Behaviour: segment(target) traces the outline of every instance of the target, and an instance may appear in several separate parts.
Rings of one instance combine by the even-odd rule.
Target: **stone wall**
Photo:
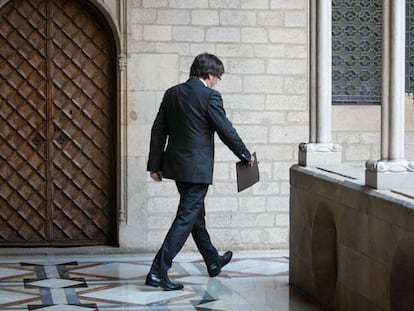
[[[363,165],[367,159],[380,159],[381,105],[334,105],[332,111],[332,137],[333,141],[343,146],[342,159],[343,163],[355,164],[356,163]],[[405,102],[406,106],[406,125],[405,153],[407,159],[414,159],[414,100],[411,94],[407,94]]]
[[[178,196],[173,182],[154,183],[149,177],[146,170],[150,130],[165,89],[188,78],[189,68],[195,56],[205,51],[218,55],[223,61],[227,72],[215,88],[222,93],[227,114],[251,151],[256,151],[260,162],[261,182],[243,193],[237,194],[235,167],[236,158],[216,137],[216,162],[213,186],[209,190],[206,203],[207,223],[214,243],[220,250],[229,247],[236,249],[263,249],[286,248],[288,244],[288,227],[289,167],[297,161],[298,142],[307,140],[308,131],[307,70],[307,0],[286,1],[276,0],[149,0],[128,2],[128,58],[127,156],[128,187],[127,202],[127,221],[120,226],[120,242],[122,246],[152,251],[158,248],[175,214]],[[193,243],[188,243],[186,248],[194,248]]]
[[[365,187],[359,171],[353,171],[348,167],[342,168],[339,174],[331,173],[318,169],[293,166],[291,170],[290,259],[290,284],[299,288],[319,301],[326,309],[341,310],[414,310],[413,288],[414,264],[414,190],[398,189],[391,191],[378,191]]]
[[[299,0],[90,0],[102,5],[119,31],[120,44],[126,54],[126,79],[121,92],[124,100],[119,102],[121,133],[120,149],[122,158],[121,179],[124,183],[120,188],[122,198],[121,213],[125,217],[119,225],[121,247],[152,251],[158,247],[175,213],[178,197],[174,185],[169,181],[158,184],[149,179],[146,168],[150,130],[164,91],[169,86],[186,80],[191,62],[201,52],[215,53],[225,62],[226,74],[215,88],[222,93],[227,114],[251,150],[257,152],[260,163],[261,183],[240,194],[236,192],[235,156],[217,139],[214,185],[210,188],[207,201],[207,220],[213,240],[218,248],[253,249],[287,248],[289,243],[289,167],[297,162],[298,143],[308,141],[308,89],[309,1]],[[380,158],[380,106],[358,106],[340,105],[332,108],[332,141],[343,146],[342,161],[363,167],[366,160]],[[406,158],[414,158],[414,107],[412,97],[407,96],[407,115]],[[186,247],[194,249],[194,244],[188,243]]]

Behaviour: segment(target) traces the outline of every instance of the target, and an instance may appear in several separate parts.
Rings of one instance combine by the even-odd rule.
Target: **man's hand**
[[[253,165],[255,161],[255,157],[252,155],[251,154],[251,158],[249,162],[248,163],[249,167],[253,167]]]
[[[160,182],[162,181],[162,172],[156,171],[151,171],[150,174],[151,178],[155,181]]]

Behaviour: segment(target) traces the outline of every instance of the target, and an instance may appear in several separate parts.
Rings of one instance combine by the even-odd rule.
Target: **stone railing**
[[[404,189],[387,191],[374,190],[364,186],[364,180],[315,168],[306,168],[295,165],[291,167],[290,216],[290,284],[301,289],[319,301],[325,309],[342,310],[414,310],[414,299],[412,293],[414,289],[414,226],[414,198],[411,193]]]

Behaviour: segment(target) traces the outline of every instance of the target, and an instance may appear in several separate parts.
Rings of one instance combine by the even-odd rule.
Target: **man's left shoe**
[[[151,272],[147,274],[145,284],[146,285],[154,287],[160,287],[165,290],[171,291],[175,290],[179,290],[183,289],[183,285],[181,284],[174,283],[167,277],[169,276],[161,277]]]
[[[214,277],[220,274],[222,267],[223,267],[231,261],[233,253],[231,252],[233,251],[228,251],[223,254],[223,255],[218,257],[218,263],[216,264],[212,264],[208,266],[207,267],[208,273],[210,277]]]

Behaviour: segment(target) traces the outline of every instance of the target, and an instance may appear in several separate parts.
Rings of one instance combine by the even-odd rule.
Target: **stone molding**
[[[340,152],[343,150],[342,149],[341,145],[333,143],[300,143],[299,148],[300,152]]]
[[[118,151],[117,168],[118,174],[117,178],[118,208],[118,218],[120,222],[126,222],[127,218],[127,176],[126,172],[127,164],[127,129],[126,125],[127,107],[127,69],[128,65],[127,46],[127,26],[128,0],[113,1],[101,0],[89,0],[97,6],[104,15],[111,26],[117,47],[117,67],[116,71],[117,79],[117,101],[118,117],[117,121],[119,130],[118,133]]]
[[[414,172],[414,161],[400,160],[393,161],[387,160],[389,161],[383,160],[369,160],[367,161],[366,162],[366,169],[371,172],[383,173],[387,172],[391,173],[396,172],[396,173],[407,172]]]
[[[292,166],[290,170],[291,175],[290,226],[290,256],[289,283],[305,292],[320,302],[323,310],[413,310],[414,302],[412,298],[413,286],[413,260],[414,240],[412,232],[414,200],[388,191],[380,191],[369,189],[362,184],[341,174],[327,173],[315,168],[307,168]]]
[[[118,78],[118,94],[119,124],[119,145],[118,161],[119,171],[118,179],[119,177],[118,186],[119,208],[118,218],[120,222],[126,222],[128,209],[127,208],[128,189],[127,184],[127,127],[125,126],[127,122],[127,99],[128,101],[127,92],[127,64],[128,66],[127,57],[127,0],[122,0],[117,2],[118,18],[118,24],[120,35],[120,42],[118,58],[118,70],[117,74]]]
[[[383,190],[387,189],[414,188],[414,180],[413,176],[414,170],[414,161],[400,160],[370,160],[366,161],[365,180],[366,185],[373,188]]]
[[[342,146],[338,144],[332,143],[301,143],[299,146],[299,165],[304,166],[316,166],[333,165],[337,165],[341,164],[342,160]]]

